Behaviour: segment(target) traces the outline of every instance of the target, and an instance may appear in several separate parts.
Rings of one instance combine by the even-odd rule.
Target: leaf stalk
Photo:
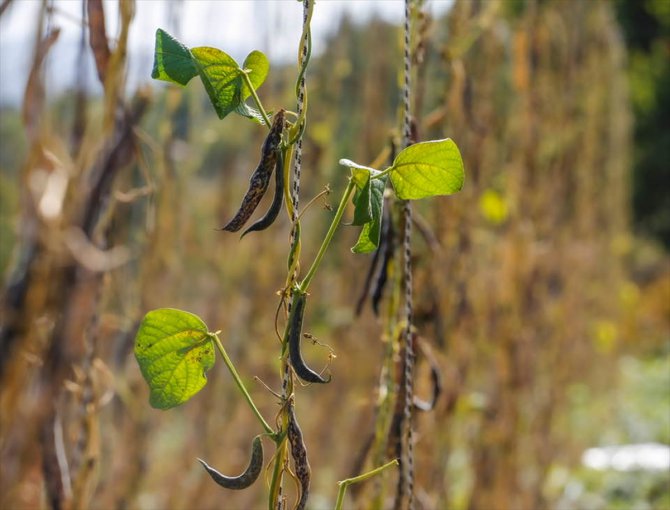
[[[262,103],[254,88],[248,75],[249,70],[241,69],[240,70],[243,78],[246,84],[250,91],[252,97],[262,116],[266,126],[269,129],[271,129],[271,123],[268,114],[264,108]]]
[[[365,481],[381,473],[385,470],[393,466],[397,466],[399,464],[397,459],[393,459],[393,460],[379,467],[355,477],[349,478],[338,482],[339,488],[335,506],[335,510],[342,510],[343,506],[344,498],[348,486],[357,483]]]
[[[212,338],[216,345],[238,388],[249,405],[252,411],[259,421],[265,431],[276,443],[277,439],[277,435],[274,430],[263,417],[253,401],[235,367],[224,348],[222,343],[217,334],[213,333],[210,333],[210,337]]]
[[[329,228],[316,256],[305,277],[299,285],[299,290],[305,294],[326,252],[345,211],[348,201],[355,187],[354,181],[350,179],[338,206],[338,208]]]

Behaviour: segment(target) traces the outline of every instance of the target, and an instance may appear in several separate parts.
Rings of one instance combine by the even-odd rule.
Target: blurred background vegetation
[[[510,0],[458,1],[444,17],[423,17],[416,33],[414,106],[420,139],[453,138],[461,149],[468,179],[457,196],[416,204],[424,228],[414,236],[417,329],[440,365],[444,390],[434,411],[417,416],[417,495],[420,508],[460,510],[611,509],[670,509],[669,471],[593,470],[580,462],[587,447],[647,442],[670,444],[670,175],[670,3],[663,0]],[[276,294],[284,282],[289,225],[285,216],[267,232],[243,238],[216,231],[235,211],[256,161],[264,130],[238,118],[217,119],[201,86],[126,89],[124,32],[133,22],[132,2],[112,3],[121,20],[119,34],[100,34],[83,23],[79,63],[101,37],[113,42],[96,59],[104,96],[91,95],[82,83],[82,68],[58,68],[74,77],[72,90],[47,100],[43,69],[57,40],[56,17],[47,0],[29,30],[35,32],[34,58],[22,105],[3,107],[0,117],[0,267],[4,274],[0,344],[0,507],[10,509],[64,507],[111,509],[261,508],[265,484],[232,495],[213,485],[194,460],[198,456],[231,473],[244,465],[254,423],[225,370],[216,366],[206,389],[191,402],[167,413],[152,409],[131,349],[138,322],[148,309],[169,306],[193,311],[218,330],[265,416],[276,414],[275,400],[252,376],[277,389]],[[338,480],[352,475],[372,424],[384,343],[381,326],[368,308],[356,318],[352,306],[360,294],[369,259],[349,253],[357,232],[342,227],[315,282],[307,329],[336,350],[331,385],[300,389],[297,406],[314,474],[310,509],[332,508]],[[342,157],[370,163],[396,135],[400,54],[399,27],[376,18],[363,25],[345,17],[308,69],[310,105],[301,191],[304,203],[329,184],[338,196],[347,174],[336,162]],[[293,108],[294,66],[276,66],[259,92],[270,109]],[[311,260],[333,213],[320,203],[303,218],[303,260]],[[348,508],[388,507],[382,485],[370,483],[352,492]],[[417,391],[429,392],[428,363],[418,358]],[[179,13],[189,2],[173,2],[169,31],[179,33]],[[324,351],[316,347],[305,354],[315,366],[325,363]],[[13,5],[4,0],[0,16]]]

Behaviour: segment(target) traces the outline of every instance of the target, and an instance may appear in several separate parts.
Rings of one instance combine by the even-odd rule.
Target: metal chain
[[[404,473],[409,510],[414,510],[414,460],[412,420],[413,396],[414,352],[412,338],[413,301],[412,286],[411,245],[412,221],[412,210],[410,201],[405,201],[403,205],[404,229],[403,245],[404,259],[405,313],[405,329],[403,337],[405,345],[404,373],[405,391],[404,414],[406,445],[406,459]],[[410,31],[411,8],[410,4],[412,0],[405,0],[404,35],[404,75],[403,98],[404,113],[403,118],[403,147],[407,147],[411,142],[411,106],[410,102],[411,80]]]

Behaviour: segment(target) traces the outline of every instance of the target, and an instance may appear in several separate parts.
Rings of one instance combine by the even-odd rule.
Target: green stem
[[[355,187],[354,181],[350,179],[347,187],[340,201],[338,208],[324,239],[314,260],[305,277],[302,281],[299,286],[300,291],[305,293],[315,273],[318,268],[325,253],[341,220],[348,201]]]
[[[393,169],[394,171],[394,166],[391,166],[380,172],[373,175],[371,172],[370,179],[380,179],[385,177],[389,174],[390,174]]]
[[[224,362],[232,375],[235,382],[251,409],[258,419],[264,429],[271,437],[275,438],[275,433],[271,426],[265,420],[254,403],[232,362],[228,356],[220,340],[216,334],[210,334],[223,358]]]
[[[268,114],[266,112],[249,78],[247,70],[242,70],[242,76],[246,84],[250,91],[251,95],[259,110],[263,118],[268,129],[271,129],[271,125]]]
[[[365,481],[379,474],[388,468],[399,464],[397,459],[395,459],[383,465],[370,471],[355,477],[346,479],[338,482],[339,488],[335,506],[335,510],[342,510],[345,493],[348,486],[357,483]]]

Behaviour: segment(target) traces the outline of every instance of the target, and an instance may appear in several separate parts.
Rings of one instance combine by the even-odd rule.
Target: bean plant
[[[282,379],[285,391],[277,396],[282,412],[274,427],[269,423],[256,406],[225,347],[225,333],[208,327],[199,317],[189,312],[172,308],[162,308],[150,311],[144,316],[136,336],[134,352],[143,376],[149,386],[151,407],[166,410],[187,402],[206,385],[208,371],[213,368],[218,353],[259,425],[259,434],[252,440],[251,457],[247,468],[240,476],[226,476],[199,458],[201,464],[214,481],[226,489],[244,489],[256,481],[264,466],[263,437],[274,444],[276,450],[267,467],[272,474],[268,500],[269,509],[282,508],[282,478],[287,473],[296,478],[300,489],[295,507],[304,509],[309,495],[310,469],[295,409],[295,377],[306,383],[325,384],[332,379],[308,367],[301,354],[302,327],[311,284],[351,201],[353,205],[352,224],[361,228],[359,238],[350,251],[361,254],[374,252],[379,247],[385,194],[391,192],[400,200],[414,200],[455,193],[462,188],[464,180],[463,164],[457,145],[450,139],[433,140],[413,144],[398,153],[390,166],[378,170],[343,158],[339,163],[349,169],[348,182],[316,255],[304,275],[300,275],[300,220],[291,186],[297,177],[291,178],[290,171],[296,147],[306,127],[307,101],[303,94],[297,113],[279,106],[272,114],[262,103],[258,90],[268,76],[270,65],[265,53],[252,50],[241,65],[221,50],[209,47],[187,47],[162,29],[157,29],[152,78],[185,86],[194,78],[199,77],[219,118],[223,119],[233,113],[267,129],[268,134],[260,150],[260,161],[250,177],[249,187],[236,214],[220,231],[237,232],[247,225],[267,190],[273,173],[275,177],[275,195],[268,212],[244,230],[242,236],[270,228],[283,207],[292,221],[285,288],[280,294],[280,307],[286,320],[280,350]],[[301,46],[296,91],[298,98],[311,51],[309,24],[312,9],[309,5]],[[336,508],[342,508],[346,486],[366,479],[396,464],[394,460],[357,477],[340,481]],[[294,467],[293,472],[287,469],[289,448]]]

